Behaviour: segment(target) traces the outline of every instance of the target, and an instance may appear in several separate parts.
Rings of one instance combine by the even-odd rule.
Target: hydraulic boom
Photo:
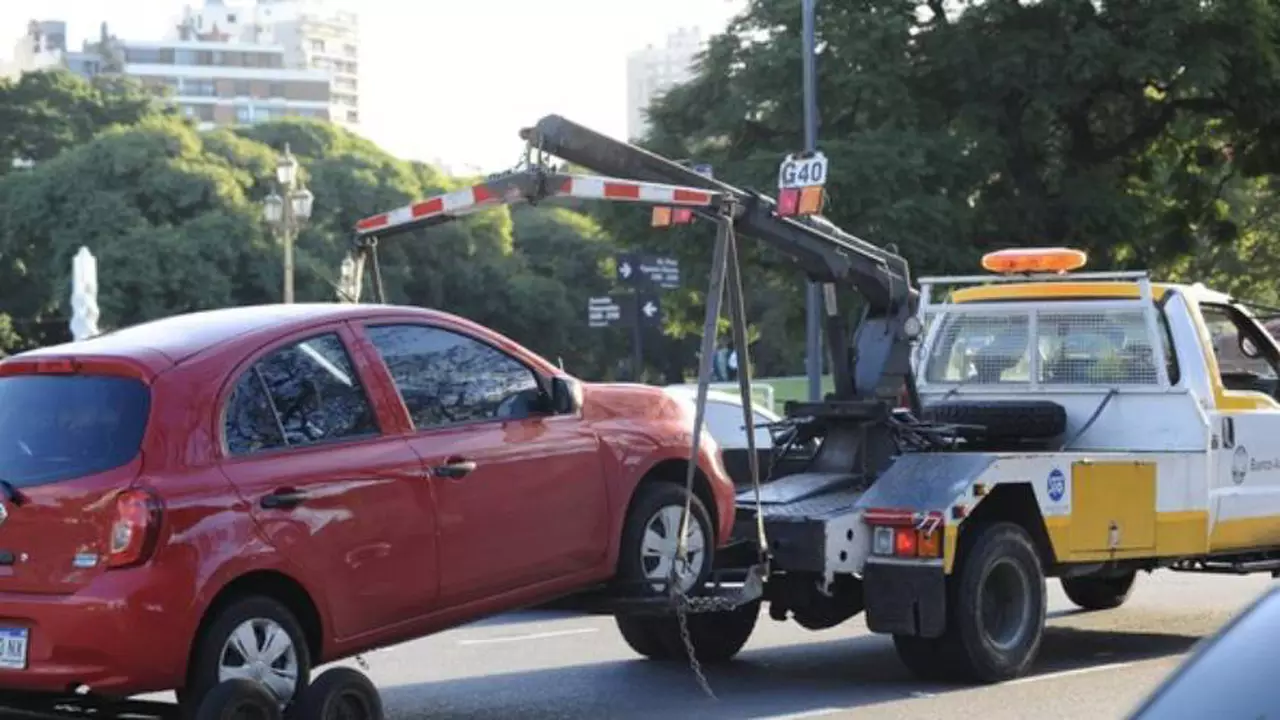
[[[638,147],[608,137],[556,115],[546,116],[532,127],[521,130],[521,137],[539,150],[606,175],[706,189],[734,197],[740,210],[735,219],[735,231],[766,243],[793,261],[810,279],[823,284],[827,341],[832,350],[836,400],[864,400],[897,398],[905,387],[915,399],[909,356],[909,343],[920,330],[915,323],[919,294],[911,285],[908,263],[902,257],[860,239],[819,218],[792,219],[777,216],[775,200],[756,192],[741,190]],[[868,303],[851,350],[846,333],[846,321],[836,303],[836,286],[852,287]],[[709,218],[705,211],[694,211]]]

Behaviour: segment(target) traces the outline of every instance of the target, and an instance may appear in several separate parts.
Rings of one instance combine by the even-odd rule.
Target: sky
[[[360,132],[401,158],[443,163],[457,172],[494,172],[515,164],[523,147],[516,131],[553,112],[611,136],[626,137],[626,58],[632,51],[663,42],[668,32],[697,25],[706,37],[722,30],[730,18],[746,5],[743,0],[362,0],[348,4],[360,14],[362,107]],[[44,0],[40,3],[0,0],[0,56],[8,58],[30,19],[67,21],[70,47],[78,50],[83,39],[96,36],[101,22],[108,21],[111,32],[125,40],[155,40],[169,33],[185,2],[181,0]],[[227,5],[242,4],[248,0],[225,0]]]

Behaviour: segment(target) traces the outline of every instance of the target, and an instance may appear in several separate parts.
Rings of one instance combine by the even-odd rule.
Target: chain
[[[698,659],[688,626],[688,614],[684,602],[677,602],[676,611],[681,637],[689,660],[690,666],[700,687],[707,696],[713,700],[717,698],[709,683]],[[683,592],[677,589],[678,596],[685,601],[689,599]]]

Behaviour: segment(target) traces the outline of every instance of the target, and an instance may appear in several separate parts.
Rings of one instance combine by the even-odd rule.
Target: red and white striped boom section
[[[722,199],[722,193],[703,189],[604,177],[539,172],[531,170],[505,175],[474,186],[419,201],[407,206],[362,219],[356,225],[356,237],[375,236],[433,226],[495,206],[560,197],[617,201],[666,206],[714,209]]]

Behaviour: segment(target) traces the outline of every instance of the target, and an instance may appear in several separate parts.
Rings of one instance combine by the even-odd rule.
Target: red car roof
[[[221,345],[262,335],[264,339],[332,321],[356,318],[415,315],[425,320],[435,319],[476,328],[481,326],[450,314],[416,307],[362,304],[302,303],[235,307],[182,314],[127,327],[86,340],[47,347],[12,356],[10,360],[57,356],[84,355],[133,358],[143,360],[160,352],[172,365]]]

